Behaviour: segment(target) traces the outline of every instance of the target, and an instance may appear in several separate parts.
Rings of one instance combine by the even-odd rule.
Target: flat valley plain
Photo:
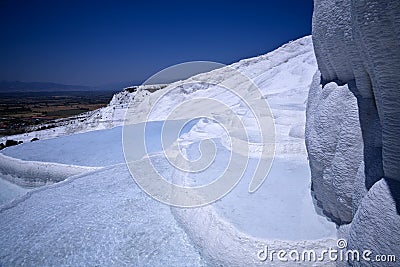
[[[0,92],[0,136],[5,136],[23,133],[36,128],[40,128],[40,124],[50,123],[58,119],[70,117],[106,106],[109,102],[116,91],[61,91],[57,92]]]

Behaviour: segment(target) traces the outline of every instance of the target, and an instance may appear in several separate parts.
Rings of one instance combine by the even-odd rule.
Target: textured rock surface
[[[346,85],[357,99],[357,103],[363,143],[363,161],[354,166],[351,171],[343,174],[345,184],[353,183],[352,201],[354,217],[349,231],[350,249],[370,249],[376,254],[391,254],[400,255],[399,201],[400,193],[399,187],[400,175],[400,141],[399,137],[400,125],[400,0],[347,0],[341,1],[315,0],[315,7],[313,19],[313,42],[323,85],[329,89],[329,82],[335,82],[339,85]],[[318,181],[313,184],[316,197],[326,195],[322,203],[323,210],[330,212],[332,207],[324,204],[334,195],[340,194],[344,187],[336,187],[329,181],[334,180],[339,176],[327,180],[325,173],[317,173],[321,162],[325,162],[330,154],[323,151],[316,152],[317,156],[313,155],[318,135],[312,135],[312,129],[318,127],[308,122],[306,132],[307,143],[310,154],[310,165]],[[326,113],[333,107],[322,107],[326,111],[316,109],[311,96],[309,103],[308,120],[316,121],[311,112]],[[326,140],[335,143],[340,134],[325,127]],[[341,110],[338,115],[330,114],[331,118],[340,117],[346,121],[348,116],[346,111],[349,107],[347,102],[345,110]],[[350,263],[356,266],[376,266],[377,262],[362,262],[360,263]],[[342,155],[344,162],[353,160],[354,155]],[[343,102],[339,96],[331,105],[337,105]],[[330,87],[331,90],[340,91],[342,86]],[[358,125],[352,125],[353,130],[358,132]],[[326,101],[321,99],[319,105]],[[335,208],[342,209],[343,205]],[[333,193],[326,190],[334,190]],[[355,167],[357,172],[353,173]]]
[[[161,204],[150,198],[135,185],[125,165],[121,164],[91,173],[75,177],[63,182],[31,191],[28,195],[0,208],[0,265],[5,266],[80,266],[84,265],[93,266],[207,266],[173,217],[168,206]]]
[[[369,190],[367,195],[363,199],[351,225],[348,243],[349,249],[361,251],[368,250],[372,251],[371,260],[377,255],[396,255],[398,260],[399,254],[399,241],[398,237],[400,232],[400,217],[399,213],[400,209],[400,183],[391,179],[381,179]],[[379,265],[375,262],[361,261],[352,263],[353,266],[398,266],[397,262],[386,262]]]
[[[400,130],[400,92],[398,88],[400,84],[400,41],[399,37],[400,21],[400,2],[396,0],[344,1],[336,1],[316,0],[313,21],[313,37],[316,56],[323,82],[335,81],[340,84],[348,83],[350,88],[357,97],[360,111],[360,119],[365,146],[366,180],[369,188],[383,176],[393,179],[400,180],[400,166],[398,162],[400,151],[400,143],[397,135]]]
[[[374,1],[356,1],[352,0],[352,24],[355,34],[355,42],[362,55],[362,61],[372,82],[372,92],[375,98],[375,102],[382,127],[382,146],[383,168],[385,177],[400,181],[400,166],[399,161],[400,149],[400,145],[398,133],[400,132],[400,77],[399,73],[400,67],[400,2],[396,0]],[[375,126],[373,128],[378,129],[380,128]]]
[[[353,183],[362,159],[362,140],[358,117],[358,112],[356,99],[346,85],[342,86],[338,86],[334,83],[329,83],[323,89],[320,83],[320,75],[318,71],[315,76],[309,92],[309,97],[307,109],[306,140],[310,163],[314,195],[318,201],[318,203],[328,217],[339,224],[351,222],[352,218],[352,205]]]

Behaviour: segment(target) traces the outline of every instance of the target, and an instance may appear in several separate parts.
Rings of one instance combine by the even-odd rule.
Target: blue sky
[[[312,0],[242,1],[150,1],[66,1],[42,1],[0,0],[0,80],[8,80],[54,82],[69,84],[96,85],[129,81],[139,83],[164,68],[182,62],[197,60],[208,60],[228,64],[246,58],[264,54],[291,40],[311,34]]]

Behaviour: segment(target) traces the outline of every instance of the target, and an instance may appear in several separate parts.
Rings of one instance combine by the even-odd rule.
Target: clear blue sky
[[[264,54],[291,40],[311,34],[312,0],[216,1],[129,1],[76,1],[46,0],[40,1],[0,0],[0,80],[9,80],[51,82],[70,84],[94,85],[129,81],[140,82],[164,68],[177,63],[196,60],[208,60],[228,64],[246,58]]]

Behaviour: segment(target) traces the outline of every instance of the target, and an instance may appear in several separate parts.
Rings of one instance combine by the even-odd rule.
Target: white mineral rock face
[[[400,218],[399,201],[400,166],[399,162],[400,148],[400,73],[400,2],[396,0],[346,0],[342,1],[316,0],[313,19],[313,41],[319,69],[321,73],[321,84],[326,86],[322,90],[332,90],[331,94],[338,94],[345,86],[353,93],[357,100],[357,104],[346,102],[344,97],[339,97],[327,104],[327,98],[318,99],[319,110],[313,101],[319,95],[310,97],[306,131],[306,137],[313,177],[315,194],[326,213],[336,215],[332,210],[337,209],[340,220],[347,221],[354,216],[350,229],[349,247],[353,249],[371,249],[376,254],[393,254],[400,255],[400,231],[398,224]],[[335,131],[336,127],[330,128],[326,120],[349,120],[348,110],[358,108],[363,144],[363,161],[354,161],[354,157],[358,157],[360,152],[338,154],[335,149],[336,160],[330,162],[331,153],[328,146],[318,152],[321,141],[325,144],[336,144],[339,138],[346,138],[341,132]],[[342,173],[331,176],[320,170],[338,167],[337,161],[340,156],[342,162],[351,162],[355,165],[350,169],[342,169]],[[353,183],[353,192],[344,204],[338,201],[341,194],[349,194],[348,187]],[[332,106],[345,104],[345,108],[336,110],[336,114],[328,113],[335,108]],[[348,125],[354,133],[360,131],[359,124]],[[317,120],[319,114],[326,114],[329,118]],[[314,132],[322,128],[326,131],[318,135]],[[348,210],[352,201],[353,215]],[[310,95],[315,94],[315,89],[311,88]],[[365,262],[357,263],[366,266]],[[334,81],[338,85],[330,85]],[[368,262],[372,266],[375,262]]]
[[[346,85],[342,86],[338,86],[334,83],[330,83],[323,87],[320,84],[320,73],[317,71],[310,89],[307,108],[306,139],[310,163],[314,196],[328,217],[339,224],[351,222],[352,218],[352,207],[353,181],[362,160],[362,140],[358,117],[357,101]]]
[[[349,249],[361,251],[367,250],[371,250],[373,255],[372,260],[375,255],[395,255],[398,261],[399,254],[399,235],[400,231],[399,216],[400,209],[399,205],[400,189],[400,185],[397,181],[390,179],[382,179],[374,184],[363,199],[351,224],[349,239]],[[376,262],[352,262],[353,266],[378,266]],[[398,266],[397,262],[385,262],[383,266]]]
[[[383,176],[400,181],[400,166],[398,162],[400,151],[400,144],[398,136],[400,129],[400,92],[397,88],[400,84],[400,42],[399,38],[400,18],[400,2],[395,0],[387,1],[343,1],[337,2],[322,0],[316,0],[313,22],[313,37],[317,59],[324,83],[331,81],[335,81],[342,84],[349,83],[349,87],[359,99],[360,119],[366,151],[365,155],[367,179],[370,186]],[[371,166],[379,167],[377,160],[383,163],[383,173],[367,169]],[[377,158],[382,153],[382,160]],[[383,153],[379,152],[381,146]]]

